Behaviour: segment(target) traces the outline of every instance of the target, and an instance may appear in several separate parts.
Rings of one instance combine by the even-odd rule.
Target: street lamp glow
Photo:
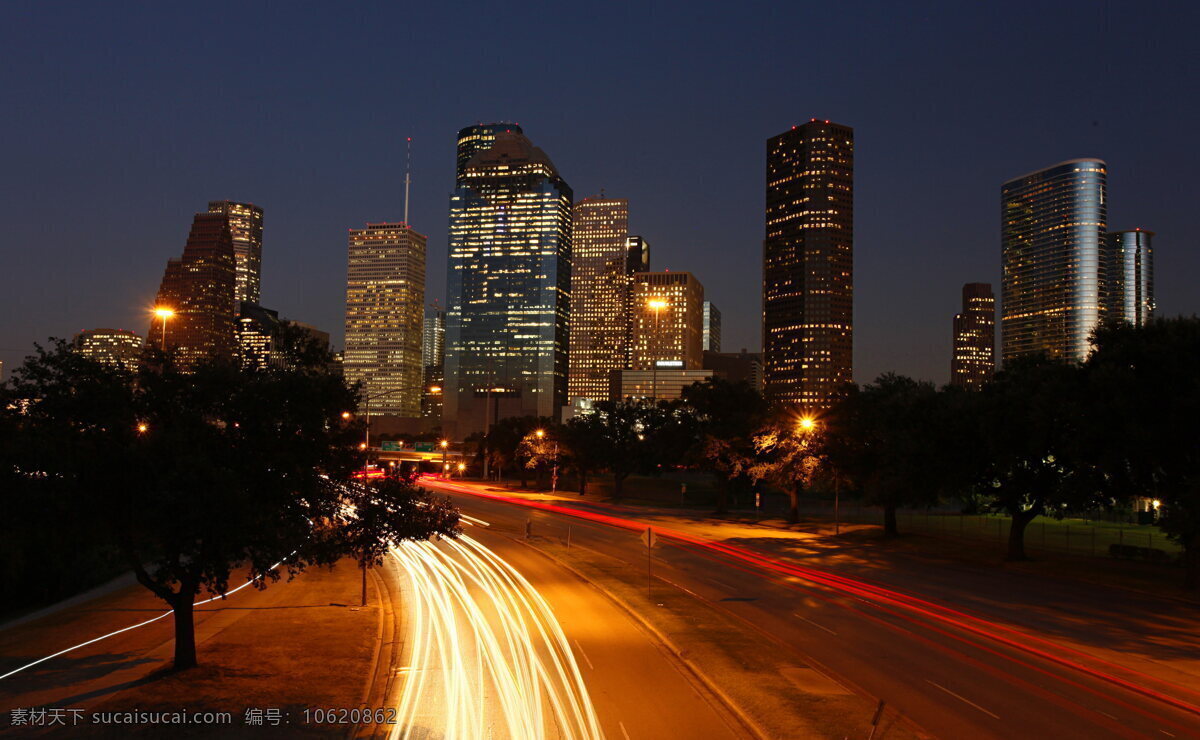
[[[366,450],[367,448],[367,442],[363,442],[359,444],[359,449],[362,450]]]
[[[156,307],[153,312],[155,317],[165,321],[173,317],[175,314],[174,310],[164,307]]]
[[[647,306],[654,311],[660,311],[668,307],[668,303],[665,299],[657,298],[653,298],[647,301]]]
[[[540,439],[544,438],[546,432],[542,429],[538,429],[535,433],[538,438]]]
[[[804,416],[799,419],[798,426],[801,431],[809,432],[816,428],[816,420],[809,416]]]
[[[449,444],[448,440],[445,439],[441,440],[440,445],[443,449],[447,448]]]
[[[346,411],[342,412],[341,417],[344,420],[349,420],[352,416],[352,415],[349,411]]]
[[[461,462],[456,466],[458,470],[461,474],[466,468],[466,464]]]
[[[144,422],[137,425],[137,429],[138,433],[144,433],[148,431],[148,425]]]

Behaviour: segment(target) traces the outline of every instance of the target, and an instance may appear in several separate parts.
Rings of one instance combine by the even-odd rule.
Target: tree
[[[800,492],[811,484],[816,473],[824,461],[825,432],[807,417],[799,418],[785,416],[766,425],[753,436],[756,457],[744,471],[740,468],[735,472],[747,474],[755,482],[766,480],[784,490],[789,496],[788,522],[792,524],[799,522],[798,503]]]
[[[518,455],[524,462],[524,468],[537,471],[537,489],[544,489],[544,474],[546,469],[556,463],[559,450],[559,442],[557,438],[557,425],[551,425],[537,428],[527,433],[522,440],[518,450]]]
[[[1140,327],[1123,324],[1103,326],[1095,335],[1095,351],[1086,364],[1089,402],[1084,429],[1092,462],[1102,471],[1101,486],[1109,501],[1126,499],[1135,494],[1160,501],[1159,527],[1183,546],[1187,587],[1200,588],[1200,445],[1196,444],[1200,436],[1200,318],[1154,319]]]
[[[948,412],[946,391],[939,393],[932,384],[892,373],[884,373],[872,384],[848,391],[822,423],[828,430],[827,452],[838,475],[860,491],[866,502],[883,508],[885,536],[898,535],[896,510],[902,506],[927,506],[937,502],[943,493],[967,482],[959,461],[962,416]]]
[[[716,476],[718,483],[717,515],[727,514],[730,489],[740,486],[749,488],[750,477],[745,472],[748,468],[746,462],[754,453],[754,434],[764,423],[767,413],[767,406],[762,396],[748,382],[732,383],[723,379],[713,378],[701,383],[696,383],[683,390],[682,401],[690,411],[695,424],[695,438],[691,457]]]
[[[356,393],[331,372],[328,352],[311,355],[304,346],[284,353],[290,360],[281,368],[243,369],[230,363],[204,362],[186,372],[158,352],[146,358],[136,378],[122,369],[104,369],[57,341],[50,350],[41,348],[19,369],[0,406],[25,440],[18,462],[24,490],[59,502],[53,511],[66,511],[105,534],[143,585],[170,605],[175,615],[175,668],[182,669],[196,664],[192,605],[201,590],[223,596],[236,568],[246,567],[257,588],[313,565],[332,564],[374,535],[380,539],[456,533],[456,516],[441,507],[431,520],[420,497],[385,492],[376,495],[388,505],[362,507],[370,516],[356,520],[347,505],[355,500],[352,474],[364,464],[357,446],[361,429],[342,423],[342,412],[356,408]]]
[[[486,453],[493,464],[501,471],[511,468],[518,475],[522,489],[527,486],[527,469],[524,464],[527,458],[524,453],[522,444],[528,434],[539,428],[548,428],[555,423],[552,419],[545,417],[526,416],[502,418],[492,425],[485,439],[487,449]]]
[[[658,426],[661,413],[655,404],[647,401],[626,399],[619,401],[606,401],[597,403],[593,411],[599,430],[597,450],[604,465],[610,472],[613,482],[613,499],[620,500],[623,496],[624,481],[632,474],[649,468],[651,449],[648,439]]]
[[[573,417],[558,429],[558,434],[562,445],[560,450],[564,463],[574,471],[578,479],[579,495],[586,495],[588,480],[591,474],[603,469],[604,423],[595,413]]]
[[[1024,534],[1028,524],[1040,515],[1060,517],[1070,508],[1089,508],[1097,502],[1094,468],[1088,464],[1083,442],[1086,404],[1090,401],[1084,392],[1083,375],[1080,365],[1036,356],[1008,362],[1004,370],[979,393],[981,442],[979,485],[989,496],[991,510],[1008,514],[1012,518],[1006,559],[1016,561],[1027,559],[1024,546]]]

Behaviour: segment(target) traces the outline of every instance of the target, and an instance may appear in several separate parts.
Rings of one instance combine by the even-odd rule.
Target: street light
[[[148,424],[142,422],[137,425],[137,432],[144,435],[148,430]]]
[[[816,420],[810,416],[804,416],[799,419],[798,424],[799,430],[802,432],[811,432],[816,428],[817,424]]]
[[[175,311],[167,307],[156,307],[153,312],[155,317],[161,320],[162,324],[162,329],[161,350],[165,352],[167,332],[167,321],[175,316]]]
[[[799,418],[797,422],[797,429],[800,435],[806,435],[815,431],[819,425],[818,421],[811,415],[804,415]],[[834,474],[835,492],[835,506],[834,510],[835,522],[835,536],[840,535],[840,479],[835,470]]]
[[[447,439],[441,439],[440,445],[442,452],[442,462],[444,471],[449,471],[449,466],[447,460],[447,454],[449,442]]]
[[[346,411],[342,412],[341,417],[343,420],[347,420],[351,419],[352,415],[350,411]]]

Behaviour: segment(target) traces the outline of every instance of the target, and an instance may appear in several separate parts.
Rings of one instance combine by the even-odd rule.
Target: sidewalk
[[[345,737],[350,726],[338,723],[316,724],[317,714],[305,710],[361,707],[373,666],[379,622],[379,596],[369,588],[369,607],[360,608],[360,573],[352,561],[343,561],[334,569],[311,569],[289,583],[285,577],[262,592],[251,587],[196,609],[197,652],[200,666],[177,674],[168,670],[173,651],[172,617],[80,649],[0,681],[0,737],[78,736],[103,737]],[[147,619],[165,611],[161,602],[139,586],[115,591],[0,632],[0,672],[65,647]],[[94,713],[131,712],[228,712],[221,724],[94,724]],[[12,728],[12,709],[33,707],[85,710],[76,727]],[[263,720],[263,725],[247,724],[247,718]]]

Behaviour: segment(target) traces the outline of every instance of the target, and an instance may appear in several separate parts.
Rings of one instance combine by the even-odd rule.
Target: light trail
[[[447,737],[488,739],[506,734],[513,738],[557,737],[586,740],[603,738],[599,721],[568,640],[546,601],[517,570],[476,540],[462,534],[456,539],[399,543],[390,553],[407,574],[412,596],[404,605],[411,617],[408,638],[410,664],[398,704],[398,721],[388,738]]]
[[[741,546],[707,539],[669,528],[653,525],[654,533],[671,544],[727,562],[732,560],[761,573],[782,577],[795,577],[878,606],[887,605],[998,643],[1006,648],[1025,653],[1162,703],[1189,714],[1200,715],[1200,693],[1002,623],[870,582],[784,561]],[[638,533],[648,528],[645,522],[538,501],[480,491],[468,486],[437,481],[438,485],[456,492],[585,520]]]

